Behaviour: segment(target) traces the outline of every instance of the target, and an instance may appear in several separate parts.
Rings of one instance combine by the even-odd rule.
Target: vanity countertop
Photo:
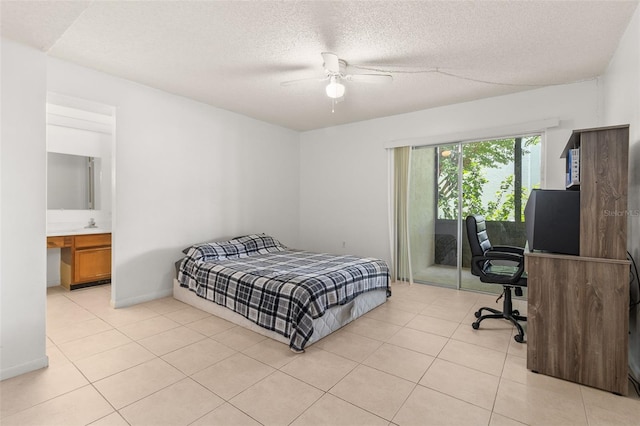
[[[47,230],[47,237],[62,236],[83,235],[90,234],[94,234],[111,233],[111,229],[102,228],[102,227],[93,228],[89,228],[79,227],[81,228],[67,229],[57,229]]]

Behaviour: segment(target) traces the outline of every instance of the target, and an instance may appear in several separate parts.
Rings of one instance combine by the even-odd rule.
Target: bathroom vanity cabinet
[[[70,290],[83,287],[97,283],[105,283],[110,281],[111,275],[111,233],[101,233],[99,234],[92,234],[57,236],[47,237],[47,248],[61,248],[60,274],[61,285]]]

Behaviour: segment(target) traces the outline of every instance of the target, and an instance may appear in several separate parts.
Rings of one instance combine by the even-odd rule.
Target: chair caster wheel
[[[516,335],[515,337],[514,335],[514,340],[519,343],[523,343],[524,341],[524,337],[520,335]]]
[[[473,324],[472,322],[472,328],[476,330],[479,329],[479,324],[478,322],[474,322]]]
[[[521,315],[520,314],[519,310],[513,310],[512,313],[513,315],[517,316]]]
[[[480,311],[478,311],[474,313],[475,317],[478,318],[482,315],[481,314]]]

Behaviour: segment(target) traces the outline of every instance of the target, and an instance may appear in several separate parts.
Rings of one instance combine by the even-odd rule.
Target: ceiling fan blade
[[[328,52],[324,52],[320,55],[322,55],[323,61],[323,65],[326,71],[332,74],[336,74],[340,73],[340,65],[338,56],[336,54]]]
[[[306,78],[293,80],[285,81],[280,83],[281,86],[287,86],[294,85],[300,83],[315,81],[324,81],[329,79],[329,77],[313,77],[311,78]]]
[[[393,81],[392,75],[388,74],[351,74],[345,76],[345,79],[349,81],[371,83],[389,83]]]

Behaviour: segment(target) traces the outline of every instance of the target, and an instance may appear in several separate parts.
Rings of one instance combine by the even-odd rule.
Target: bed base
[[[314,331],[306,347],[316,342],[387,301],[387,289],[379,289],[363,293],[347,304],[329,308],[322,317],[313,320]],[[267,337],[285,344],[289,346],[289,339],[278,333],[259,326],[253,322],[229,309],[213,302],[197,296],[195,292],[180,286],[178,280],[173,279],[173,297],[182,302]]]

